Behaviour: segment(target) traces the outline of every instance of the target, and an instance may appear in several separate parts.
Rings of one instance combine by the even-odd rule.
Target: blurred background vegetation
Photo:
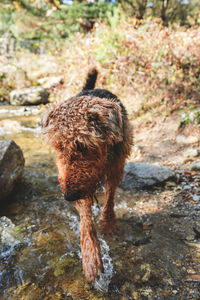
[[[200,0],[122,0],[98,1],[92,0],[88,1],[74,0],[1,0],[0,7],[0,35],[8,32],[14,37],[19,40],[26,39],[41,39],[46,38],[55,40],[65,38],[75,32],[87,32],[92,29],[96,22],[101,22],[106,20],[109,24],[110,18],[116,16],[116,10],[122,11],[126,17],[134,17],[141,20],[142,19],[155,17],[161,19],[164,25],[169,25],[176,22],[182,25],[189,26],[200,23]]]
[[[182,124],[192,121],[200,123],[199,99],[200,91],[200,0],[121,0],[99,1],[63,0],[0,0],[0,58],[6,57],[6,61],[0,60],[0,101],[9,101],[9,93],[14,89],[37,85],[40,78],[51,76],[63,76],[64,83],[51,91],[51,100],[70,96],[80,90],[89,66],[97,64],[100,71],[98,82],[98,87],[110,89],[122,99],[125,99],[127,108],[131,117],[136,118],[150,113],[167,115],[174,111],[181,111],[185,113]]]

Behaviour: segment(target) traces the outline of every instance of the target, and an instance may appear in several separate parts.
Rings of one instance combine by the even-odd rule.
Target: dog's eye
[[[77,151],[83,153],[81,154],[86,154],[87,153],[87,149],[86,146],[78,141],[76,141],[77,149]]]

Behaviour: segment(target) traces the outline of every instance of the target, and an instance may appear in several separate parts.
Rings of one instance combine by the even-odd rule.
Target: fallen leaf
[[[197,173],[193,171],[185,171],[184,175],[185,174],[186,175],[195,176]]]
[[[195,204],[197,203],[193,200],[191,199],[189,200],[187,201],[193,204]]]

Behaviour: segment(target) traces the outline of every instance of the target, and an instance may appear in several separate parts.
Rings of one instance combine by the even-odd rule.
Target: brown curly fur
[[[103,266],[100,251],[99,243],[93,221],[91,208],[95,192],[102,180],[105,179],[105,185],[106,189],[104,205],[100,220],[103,232],[108,233],[112,232],[115,228],[114,199],[115,191],[123,175],[125,160],[130,153],[132,144],[132,128],[128,121],[127,115],[125,109],[116,96],[105,90],[97,90],[84,90],[75,97],[73,97],[61,103],[51,105],[43,114],[42,121],[43,133],[48,143],[55,149],[56,155],[56,162],[58,170],[58,179],[66,200],[71,201],[76,201],[76,207],[80,215],[80,233],[83,268],[84,274],[87,281],[91,282],[98,278],[98,274],[103,271]],[[94,81],[91,85],[93,89],[98,72],[94,70],[88,74],[86,87],[90,87],[90,78]]]

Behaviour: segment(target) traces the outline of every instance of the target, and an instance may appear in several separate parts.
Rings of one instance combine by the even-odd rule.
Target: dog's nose
[[[78,201],[76,200],[80,199],[81,193],[81,191],[77,190],[79,191],[67,192],[66,192],[64,196],[65,200],[72,202],[73,201]]]

